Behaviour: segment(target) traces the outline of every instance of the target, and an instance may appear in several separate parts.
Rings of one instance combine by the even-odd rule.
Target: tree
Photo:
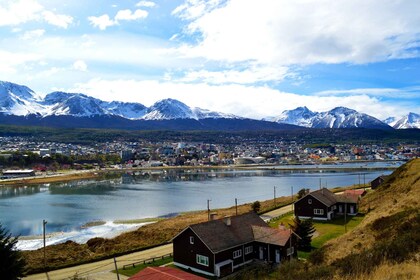
[[[252,203],[251,206],[252,210],[257,213],[260,211],[261,205],[259,201],[256,201]]]
[[[303,197],[308,193],[309,193],[309,189],[305,188],[303,188],[299,190],[297,194],[297,199],[299,199]]]
[[[20,252],[15,249],[16,244],[19,238],[15,237],[12,237],[10,233],[0,224],[0,274],[2,279],[19,279],[24,276],[24,272],[25,262],[20,253]]]
[[[312,219],[302,220],[304,221],[300,220],[297,216],[295,218],[292,225],[290,225],[291,229],[301,238],[299,239],[298,237],[297,247],[299,250],[306,251],[310,251],[311,249],[311,245],[312,237],[315,231],[315,229],[313,225]]]

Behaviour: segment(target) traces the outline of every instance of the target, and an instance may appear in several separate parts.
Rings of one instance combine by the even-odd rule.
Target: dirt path
[[[24,279],[35,280],[47,279],[52,280],[70,279],[77,275],[77,276],[91,280],[102,279],[106,280],[109,279],[117,279],[117,275],[109,271],[115,270],[114,259],[108,259],[101,261],[77,266],[53,271],[47,273],[35,274],[24,278]],[[123,265],[130,264],[145,259],[162,256],[173,252],[172,244],[168,244],[150,249],[122,256],[116,258],[118,268],[121,269]],[[121,275],[120,275],[121,280],[129,278]]]

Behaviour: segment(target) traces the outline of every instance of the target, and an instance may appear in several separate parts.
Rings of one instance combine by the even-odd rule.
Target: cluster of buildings
[[[179,142],[140,141],[136,142],[122,141],[101,142],[88,144],[81,144],[61,143],[38,140],[33,138],[15,137],[0,137],[0,157],[4,158],[15,152],[31,152],[37,154],[41,157],[46,157],[56,154],[67,156],[113,155],[119,156],[119,162],[112,162],[120,167],[157,166],[190,166],[248,164],[315,164],[325,162],[342,162],[360,160],[370,161],[391,160],[407,160],[418,157],[420,153],[420,147],[412,145],[397,144],[393,145],[385,144],[366,145],[344,144],[313,145],[309,143],[300,143],[293,141],[270,142],[266,141],[257,142],[244,139],[238,139],[236,144],[191,143]]]

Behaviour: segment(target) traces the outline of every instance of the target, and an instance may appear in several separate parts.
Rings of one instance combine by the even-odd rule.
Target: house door
[[[354,214],[354,206],[352,205],[350,205],[350,214]]]
[[[342,205],[339,205],[339,213],[343,213],[343,210]]]
[[[281,250],[277,249],[275,251],[275,261],[276,263],[280,263],[280,251]]]
[[[259,259],[262,260],[264,259],[264,251],[262,246],[260,246],[259,249]]]

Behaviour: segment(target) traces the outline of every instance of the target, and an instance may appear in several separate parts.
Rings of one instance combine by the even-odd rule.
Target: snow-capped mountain
[[[146,114],[141,119],[148,120],[160,120],[183,119],[194,119],[196,120],[210,118],[239,118],[233,115],[225,114],[208,110],[199,108],[191,108],[182,102],[174,99],[165,99],[157,102],[147,109]]]
[[[311,124],[312,119],[317,113],[311,111],[305,106],[303,107],[297,107],[296,109],[292,110],[286,110],[282,112],[282,114],[276,117],[265,118],[264,120],[277,122],[279,123],[283,123],[292,124],[305,127],[312,127],[312,122]]]
[[[147,109],[146,114],[141,118],[147,120],[159,120],[180,119],[195,119],[195,116],[193,112],[190,107],[183,103],[177,100],[171,99],[165,99],[157,102]]]
[[[392,127],[393,127],[398,120],[397,118],[393,117],[389,117],[384,120],[382,121],[385,123]]]
[[[311,128],[369,128],[390,129],[391,127],[375,118],[345,107],[338,107],[326,112],[314,112],[305,107],[299,107],[293,110],[284,110],[280,116],[267,118],[262,121],[248,119],[229,114],[221,113],[199,108],[192,108],[176,99],[165,99],[157,102],[148,108],[140,103],[130,103],[114,101],[110,102],[101,100],[81,93],[54,92],[42,97],[26,86],[0,81],[0,113],[3,123],[13,124],[17,122],[29,125],[46,125],[72,127],[100,127],[153,129],[153,128],[208,129],[243,129],[295,129],[296,125]],[[389,118],[385,121],[395,128],[420,128],[420,118],[418,114],[411,113],[399,120]]]
[[[409,114],[396,121],[393,125],[394,128],[397,129],[402,129],[415,128],[420,129],[420,115],[412,112],[409,113]]]
[[[108,114],[110,114],[123,117],[129,119],[138,119],[142,118],[145,114],[147,109],[147,107],[142,104],[138,103],[124,102],[115,101],[109,102],[102,101],[102,107],[107,110]]]
[[[44,110],[44,107],[37,102],[40,101],[40,97],[33,91],[26,86],[18,85],[13,83],[0,81],[0,112],[4,114],[11,115],[21,115],[36,114]]]
[[[233,115],[225,114],[204,109],[198,108],[191,108],[185,104],[177,100],[171,99],[165,99],[157,102],[148,108],[140,103],[134,103],[114,101],[110,102],[105,101],[80,93],[70,93],[58,91],[47,94],[43,99],[28,87],[8,82],[0,82],[0,113],[19,116],[38,115],[43,117],[56,116],[70,116],[81,117],[104,116],[116,116],[132,120],[162,120],[185,119],[192,119],[196,120],[214,118],[240,118]]]
[[[323,112],[313,112],[305,107],[299,107],[293,110],[283,111],[280,116],[273,118],[276,122],[292,124],[312,128],[374,128],[389,129],[391,127],[377,119],[364,113],[360,113],[351,109],[343,107],[337,107],[329,111]]]
[[[102,101],[98,99],[82,94],[59,92],[53,92],[46,96],[43,102],[44,105],[49,106],[50,110],[42,116],[55,115],[70,115],[80,117],[88,117],[96,115],[106,115],[107,111],[101,106]]]

